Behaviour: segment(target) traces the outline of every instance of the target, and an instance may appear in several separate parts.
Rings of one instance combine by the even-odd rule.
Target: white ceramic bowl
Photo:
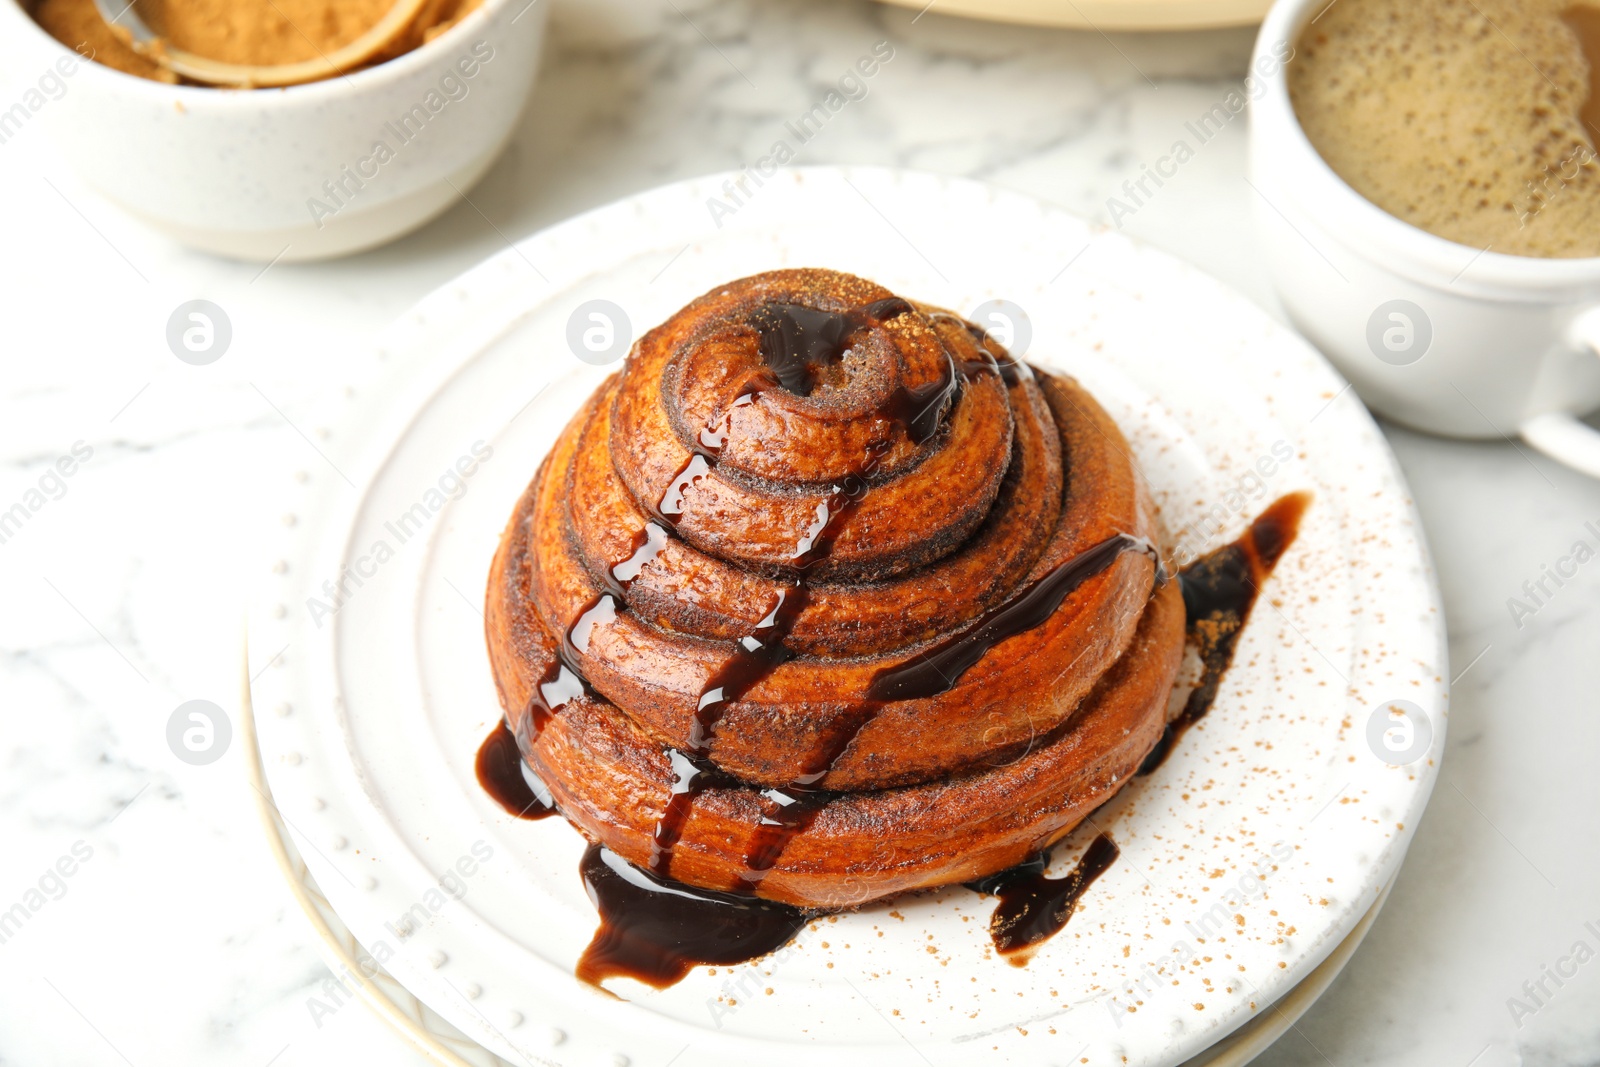
[[[1343,371],[1367,405],[1391,418],[1429,432],[1464,438],[1515,436],[1578,469],[1600,477],[1600,434],[1575,417],[1600,407],[1600,258],[1547,259],[1509,255],[1456,244],[1401,221],[1362,197],[1327,165],[1302,130],[1289,99],[1285,63],[1274,61],[1328,5],[1327,0],[1278,0],[1261,27],[1251,73],[1258,80],[1251,108],[1250,176],[1255,188],[1259,241],[1290,319]]]
[[[549,2],[487,0],[455,26],[415,51],[345,77],[282,89],[236,91],[155,83],[82,59],[44,32],[13,0],[0,0],[0,34],[11,69],[29,83],[43,77],[65,87],[26,121],[45,121],[80,178],[110,200],[183,243],[216,254],[248,260],[307,260],[346,254],[391,240],[442,213],[489,168],[511,133],[535,77]]]

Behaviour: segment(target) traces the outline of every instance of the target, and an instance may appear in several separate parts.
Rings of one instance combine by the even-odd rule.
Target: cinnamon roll
[[[1183,597],[1163,573],[1154,508],[1117,426],[1078,382],[1015,361],[977,326],[860,278],[824,270],[784,270],[735,281],[700,297],[644,336],[562,433],[514,510],[492,566],[487,597],[487,644],[507,723],[522,757],[564,816],[592,840],[659,878],[811,908],[844,908],[905,890],[973,880],[1036,856],[1121,788],[1161,738],[1186,635]]]

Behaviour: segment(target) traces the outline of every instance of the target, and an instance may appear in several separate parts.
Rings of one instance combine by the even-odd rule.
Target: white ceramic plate
[[[373,383],[319,421],[285,509],[286,534],[251,634],[262,749],[274,795],[327,897],[377,961],[461,1030],[508,1059],[565,1064],[679,1062],[774,1065],[967,1063],[1168,1065],[1210,1046],[1298,983],[1349,934],[1396,871],[1430,790],[1445,737],[1444,629],[1416,516],[1380,433],[1318,354],[1238,296],[1184,264],[1026,198],[976,183],[875,169],[790,169],[769,180],[717,226],[706,201],[723,193],[724,175],[650,191],[535,235],[432,295],[387,334]],[[582,840],[559,819],[530,824],[506,817],[473,781],[474,750],[499,716],[481,633],[481,594],[502,524],[555,434],[606,370],[578,362],[566,343],[569,318],[587,300],[614,301],[641,331],[717,283],[767,268],[820,264],[867,275],[906,295],[965,311],[996,297],[1021,305],[1032,322],[1027,358],[1078,374],[1125,429],[1170,528],[1188,545],[1223,543],[1279,494],[1309,488],[1317,498],[1249,626],[1214,710],[1155,775],[1134,782],[1095,819],[1124,850],[1067,927],[1024,969],[999,960],[987,945],[987,904],[959,887],[816,922],[787,953],[738,968],[701,969],[667,992],[622,984],[618,1000],[577,983],[571,970],[596,923],[576,870]],[[1373,709],[1412,701],[1419,758],[1397,766],[1368,743]],[[1090,835],[1077,834],[1056,853],[1058,870],[1070,865]],[[1262,478],[1258,462],[1289,454]]]

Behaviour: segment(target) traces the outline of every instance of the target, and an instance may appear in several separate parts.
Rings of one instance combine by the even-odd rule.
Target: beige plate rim
[[[1204,29],[1253,25],[1263,20],[1272,0],[931,0],[882,0],[887,3],[932,13],[1022,24],[1098,30],[1125,30],[1148,31]]]

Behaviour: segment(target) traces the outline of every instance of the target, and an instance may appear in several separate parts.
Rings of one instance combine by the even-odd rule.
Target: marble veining
[[[421,1064],[364,1008],[346,1006],[314,1020],[306,1005],[330,978],[264,850],[235,746],[219,763],[190,767],[167,748],[166,721],[179,702],[204,697],[236,714],[238,626],[247,583],[265,560],[260,531],[280,522],[260,488],[303,470],[329,477],[317,455],[324,402],[360,382],[371,337],[419,297],[515,238],[574,213],[668,180],[751,164],[875,42],[889,41],[895,55],[819,133],[798,147],[796,163],[886,163],[982,178],[1109,223],[1108,201],[1243,78],[1251,31],[1139,36],[993,26],[851,0],[542,0],[555,5],[547,65],[510,149],[479,186],[440,220],[389,248],[331,264],[261,269],[192,254],[156,236],[78,183],[50,145],[47,114],[0,147],[0,191],[9,210],[0,259],[5,368],[0,433],[0,512],[21,501],[79,440],[94,452],[0,547],[0,910],[24,903],[29,916],[0,940],[0,1064]],[[1508,444],[1455,444],[1386,425],[1423,513],[1447,608],[1454,679],[1449,757],[1402,876],[1371,937],[1324,1000],[1259,1062],[1275,1067],[1423,1064],[1552,1067],[1600,1064],[1600,962],[1585,962],[1559,986],[1544,976],[1600,925],[1599,780],[1591,765],[1600,747],[1600,566],[1583,568],[1519,626],[1507,603],[1600,517],[1600,485]],[[1269,279],[1253,253],[1241,117],[1120,224],[1125,231],[1188,258],[1275,310]],[[207,368],[178,363],[164,343],[170,310],[196,296],[218,302],[235,326],[232,350]],[[0,65],[0,99],[13,100],[34,75]]]

